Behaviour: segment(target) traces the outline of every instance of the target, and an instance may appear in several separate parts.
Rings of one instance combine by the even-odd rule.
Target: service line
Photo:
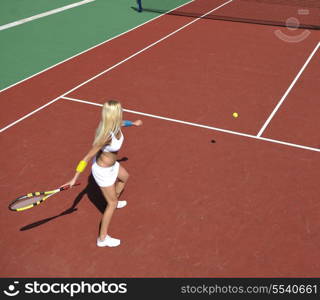
[[[319,48],[320,46],[320,42],[319,42],[312,52],[303,66],[283,96],[280,100],[277,105],[272,112],[262,127],[257,135],[257,137],[261,137],[261,136],[277,112],[296,83],[300,77]]]
[[[133,110],[123,109],[125,112],[144,116],[163,120],[182,124],[202,128],[217,131],[234,135],[241,136],[254,139],[259,140],[270,142],[296,148],[318,152],[320,152],[320,149],[292,143],[282,141],[268,138],[260,137],[253,135],[243,133],[229,130],[210,126],[205,125],[191,122],[175,119],[157,115],[136,111]],[[64,96],[60,98],[69,101],[92,105],[102,107],[102,104],[84,100]]]

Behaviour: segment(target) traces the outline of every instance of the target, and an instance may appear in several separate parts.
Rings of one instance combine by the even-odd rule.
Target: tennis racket
[[[61,191],[64,191],[69,189],[71,187],[67,186],[64,186],[51,191],[37,192],[29,193],[20,197],[16,198],[15,200],[10,203],[9,208],[12,211],[23,211],[34,207],[45,201],[45,200]],[[79,185],[81,183],[77,183],[73,186]]]

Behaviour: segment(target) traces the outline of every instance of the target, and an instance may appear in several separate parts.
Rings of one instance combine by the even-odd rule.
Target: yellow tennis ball
[[[237,118],[239,116],[237,112],[235,112],[232,114],[234,118]]]

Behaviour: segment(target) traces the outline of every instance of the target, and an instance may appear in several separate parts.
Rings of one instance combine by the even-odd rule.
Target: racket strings
[[[30,193],[24,196],[18,198],[10,205],[10,209],[15,210],[21,210],[24,208],[29,208],[42,202],[43,201],[55,192],[56,191],[47,191],[45,192],[38,192]]]
[[[12,203],[10,207],[13,209],[17,209],[29,206],[35,204],[40,201],[45,197],[44,195],[40,195],[38,196],[26,197],[17,199],[14,203]]]
[[[48,198],[61,191],[69,189],[69,186],[64,186],[66,187],[61,187],[54,190],[47,191],[43,192],[36,192],[30,193],[15,199],[10,205],[9,203],[9,209],[15,211],[22,211],[33,207],[41,203],[47,199]],[[78,185],[81,183],[77,183],[74,185]]]

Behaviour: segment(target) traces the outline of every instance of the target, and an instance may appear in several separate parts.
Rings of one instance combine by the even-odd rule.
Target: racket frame
[[[25,195],[21,196],[17,198],[9,204],[9,210],[14,211],[23,211],[29,209],[38,205],[43,202],[50,197],[61,191],[66,190],[67,190],[71,187],[67,186],[63,186],[54,190],[41,192],[37,192],[29,193]],[[41,196],[42,195],[44,196],[39,200],[36,202],[20,208],[14,209],[12,207],[17,201],[21,200],[26,199],[37,196]],[[77,183],[73,186],[79,185],[81,183]]]

